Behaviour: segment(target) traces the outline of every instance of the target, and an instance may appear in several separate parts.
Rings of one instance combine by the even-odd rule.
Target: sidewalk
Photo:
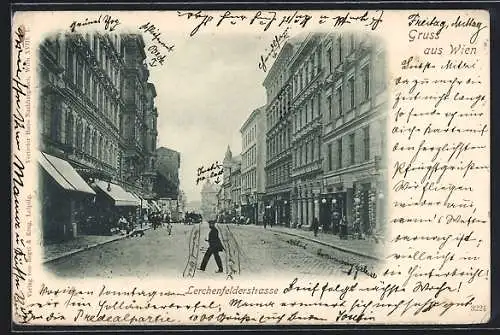
[[[64,242],[47,244],[43,246],[44,251],[42,257],[42,263],[46,263],[83,251],[105,244],[128,237],[126,234],[115,234],[110,236],[92,235],[80,235],[73,239]],[[145,231],[152,228],[150,225],[146,225],[141,228],[137,227],[137,229],[141,229]]]
[[[333,248],[353,254],[372,259],[381,260],[385,259],[382,251],[383,247],[383,243],[377,243],[372,240],[360,240],[351,238],[347,240],[343,240],[337,235],[319,232],[317,237],[315,237],[313,232],[301,229],[278,226],[273,226],[272,228],[268,228],[268,230],[287,234],[293,236],[299,237],[325,245],[329,246]]]

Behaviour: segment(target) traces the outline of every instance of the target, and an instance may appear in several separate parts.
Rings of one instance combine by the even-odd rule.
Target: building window
[[[76,130],[76,140],[75,147],[79,150],[83,150],[83,146],[82,148],[83,142],[83,138],[82,140],[83,135],[83,131],[82,124],[80,120],[77,121]]]
[[[361,73],[362,71],[363,89],[363,101],[365,101],[369,100],[370,96],[370,69],[369,65],[366,65],[362,68]]]
[[[85,139],[83,143],[84,143],[85,149],[84,151],[88,154],[90,154],[91,148],[91,140],[92,140],[90,127],[87,127],[86,130],[85,135]]]
[[[319,47],[316,53],[317,59],[317,73],[319,73],[322,67],[321,54]]]
[[[85,75],[85,85],[84,83],[85,89],[85,93],[86,93],[89,98],[91,93],[90,87],[91,83],[91,74],[90,72],[86,72]]]
[[[83,60],[80,58],[82,57],[77,57],[77,76],[76,80],[77,86],[80,90],[83,90],[83,83],[84,69]]]
[[[337,160],[337,164],[338,168],[342,168],[343,147],[342,138],[341,138],[337,140],[338,154]]]
[[[330,121],[332,118],[332,100],[331,96],[328,96],[327,99],[327,104],[329,119]]]
[[[52,100],[50,95],[45,95],[42,99],[42,111],[43,133],[47,135],[50,135],[51,126],[52,114]]]
[[[92,139],[92,145],[90,154],[92,157],[97,158],[98,144],[98,137],[97,132],[94,132]]]
[[[306,142],[304,147],[305,155],[305,161],[306,165],[308,163],[310,158],[309,155],[309,148],[310,142]]]
[[[363,137],[364,155],[364,160],[366,161],[370,159],[370,139],[369,126],[363,128]]]
[[[315,110],[314,101],[314,95],[309,101],[308,103],[310,104],[310,116],[311,122],[314,118],[315,116],[314,108]]]
[[[354,77],[351,77],[348,81],[349,99],[349,111],[355,108],[355,90],[354,81]]]
[[[311,161],[314,161],[315,159],[315,141],[310,141],[311,151]]]
[[[100,135],[99,137],[98,148],[97,154],[97,158],[100,160],[104,159],[103,158],[103,139]]]
[[[343,95],[342,88],[341,86],[337,88],[336,92],[337,100],[337,104],[338,116],[343,116]]]
[[[354,133],[349,135],[349,141],[350,159],[350,164],[355,164],[355,135]]]
[[[74,132],[73,125],[73,116],[71,112],[68,112],[66,119],[66,127],[65,125],[66,131],[66,136],[65,141],[66,145],[73,146],[73,136]]]
[[[98,36],[96,33],[93,37],[93,47],[94,55],[95,55],[97,59],[98,57]]]
[[[333,168],[333,164],[332,149],[332,145],[330,142],[328,145],[328,163],[328,171],[331,171]]]
[[[339,64],[342,63],[342,59],[343,55],[342,52],[342,37],[339,33],[337,40],[338,48],[338,62]]]
[[[330,74],[333,70],[332,55],[332,50],[330,47],[327,51],[327,59],[329,72]]]
[[[311,55],[310,60],[308,63],[308,81],[312,80],[312,79],[314,75],[314,57],[312,57]]]
[[[317,101],[316,108],[316,115],[317,117],[321,115],[321,94],[318,94],[316,98],[316,103]]]
[[[318,147],[317,149],[318,155],[318,159],[321,159],[322,156],[321,151],[322,151],[321,148],[322,145],[321,136],[318,136],[317,143]]]
[[[62,120],[61,106],[59,105],[53,104],[52,106],[51,117],[50,136],[52,140],[58,142],[62,142],[61,133],[61,118]]]
[[[58,37],[56,37],[53,44],[54,48],[53,50],[55,55],[56,61],[58,63],[60,63],[60,46],[59,42]]]
[[[355,38],[354,34],[350,34],[349,39],[349,52],[353,52],[355,48]]]
[[[69,48],[68,46],[67,57],[67,75],[69,80],[73,85],[74,83],[74,53],[70,46]]]

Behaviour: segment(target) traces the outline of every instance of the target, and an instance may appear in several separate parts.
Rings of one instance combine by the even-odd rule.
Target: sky
[[[180,189],[185,192],[188,201],[200,201],[201,184],[196,186],[197,168],[202,166],[206,167],[217,161],[222,162],[228,145],[235,156],[241,153],[241,136],[239,129],[253,110],[265,104],[266,100],[266,93],[262,84],[266,74],[258,68],[258,60],[269,42],[258,35],[203,34],[199,33],[192,38],[188,38],[184,35],[173,38],[175,46],[173,52],[167,54],[164,65],[150,68],[150,81],[156,86],[157,96],[155,101],[158,111],[158,147],[164,146],[181,152],[180,181]]]

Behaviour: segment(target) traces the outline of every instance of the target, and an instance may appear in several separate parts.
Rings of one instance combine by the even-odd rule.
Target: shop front
[[[367,170],[336,177],[325,179],[325,190],[321,196],[320,224],[324,226],[325,230],[335,234],[339,234],[343,238],[349,237],[362,239],[378,234],[384,225],[385,215],[385,184],[381,174],[377,173],[377,170],[367,169]]]
[[[280,192],[280,193],[268,195],[263,199],[261,207],[261,212],[263,212],[263,220],[266,220],[266,223],[272,225],[291,226],[291,205],[290,192]]]
[[[39,180],[40,184],[42,228],[42,236],[44,243],[57,242],[73,238],[79,234],[81,229],[80,225],[83,221],[88,204],[92,203],[96,193],[76,171],[68,161],[48,154],[40,151],[38,159],[40,165]]]
[[[341,219],[345,220],[346,214],[346,192],[340,190],[338,191],[321,194],[319,204],[319,221],[320,225],[325,233],[340,234]]]
[[[87,221],[85,228],[87,234],[106,235],[112,234],[113,228],[120,228],[118,222],[122,216],[127,220],[128,224],[133,226],[140,223],[139,218],[140,213],[141,201],[137,196],[132,193],[127,191],[120,186],[111,182],[95,179],[92,184],[97,193],[95,203],[93,217]]]

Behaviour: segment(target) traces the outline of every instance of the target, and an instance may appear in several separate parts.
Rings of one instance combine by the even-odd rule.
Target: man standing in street
[[[223,268],[221,259],[219,255],[219,252],[224,250],[221,240],[219,239],[217,227],[216,229],[215,225],[215,221],[209,221],[210,232],[208,238],[209,247],[204,256],[200,268],[201,271],[205,271],[208,261],[213,254],[218,267],[217,273],[223,273]]]

